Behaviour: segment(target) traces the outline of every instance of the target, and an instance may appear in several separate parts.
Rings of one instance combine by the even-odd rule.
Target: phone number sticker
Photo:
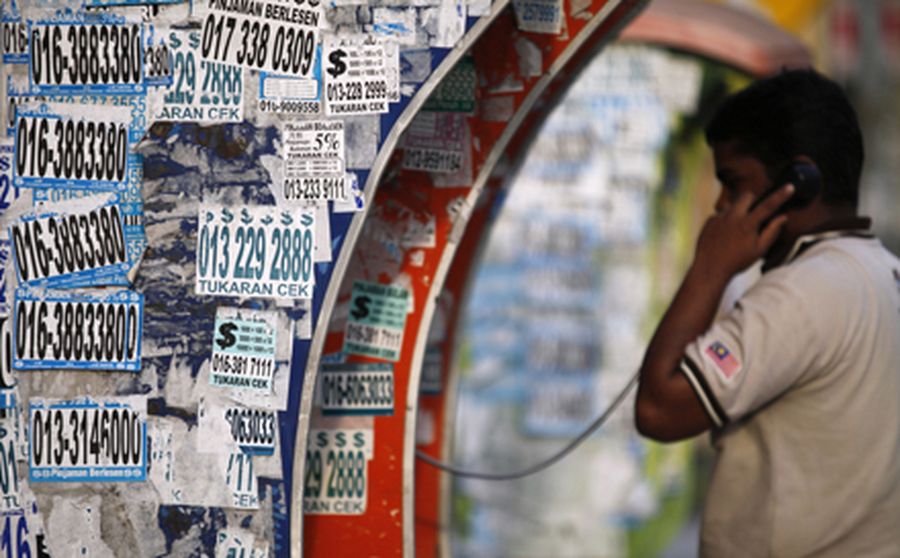
[[[318,402],[324,415],[393,415],[394,403],[394,382],[393,365],[385,363],[344,363],[323,365],[317,382],[318,392]]]
[[[143,67],[144,83],[149,87],[159,87],[171,85],[173,78],[172,67],[173,63],[166,39],[166,33],[163,28],[153,25],[149,25],[145,27],[143,51]]]
[[[276,316],[271,312],[224,308],[219,308],[216,315],[210,375],[210,381],[212,385],[268,392],[272,392],[272,382],[275,366],[276,336]]]
[[[238,296],[251,296],[263,298],[311,298],[314,281],[314,238],[315,220],[313,210],[283,210],[272,207],[245,207],[238,210],[223,206],[204,205],[200,207],[198,218],[199,225],[196,260],[196,293],[203,295]]]
[[[146,416],[146,397],[124,397],[93,400],[51,401],[33,398],[29,403],[29,481],[34,482],[113,482],[146,480],[147,465]]]
[[[313,73],[316,46],[319,42],[319,26],[324,17],[321,3],[317,0],[302,0],[298,1],[278,0],[251,2],[234,2],[223,0],[210,0],[200,4],[197,9],[202,19],[201,55],[205,60],[237,65],[252,69],[295,76],[308,77]]]
[[[150,90],[148,97],[149,112],[153,121],[239,122],[243,120],[244,69],[238,66],[203,60],[199,57],[200,35],[199,31],[171,30],[166,35],[166,44],[171,54],[172,64],[172,81],[168,87]]]
[[[402,168],[437,173],[454,173],[462,170],[465,162],[465,150],[468,146],[467,122],[463,114],[449,112],[422,112],[418,113],[404,136],[403,144],[404,154]]]
[[[219,404],[202,400],[198,407],[198,450],[202,453],[217,453],[222,451],[224,440],[230,442],[231,447],[240,449],[244,453],[252,455],[273,455],[276,447],[277,433],[277,412],[273,410],[246,407],[238,404]]]
[[[318,116],[322,114],[322,108],[320,91],[321,77],[321,46],[317,44],[313,78],[302,78],[273,74],[266,72],[260,72],[259,81],[259,97],[258,107],[261,112],[278,113],[293,116]]]
[[[323,63],[325,71],[325,101],[326,115],[355,115],[385,113],[389,111],[389,103],[399,100],[399,53],[395,43],[370,36],[355,36],[343,37],[327,36],[323,48]]]
[[[14,145],[8,140],[2,140],[0,143],[0,217],[7,210],[12,202],[19,198],[20,194],[19,188],[13,185],[13,173]]]
[[[20,15],[13,13],[6,13],[6,10],[10,7],[8,3],[3,6],[4,12],[0,20],[2,39],[3,52],[2,61],[6,64],[28,64],[28,27],[26,22],[22,20]]]
[[[20,494],[20,484],[17,465],[18,457],[24,458],[24,456],[17,456],[19,446],[16,439],[18,418],[10,414],[0,419],[0,514],[22,509],[23,501]]]
[[[117,205],[107,205],[85,212],[41,216],[36,218],[20,219],[10,227],[10,236],[13,247],[15,267],[20,284],[38,285],[52,287],[70,287],[74,285],[101,284],[104,278],[117,270],[126,271],[130,268],[120,210]]]
[[[132,109],[126,106],[105,106],[101,109],[94,105],[78,104],[45,103],[37,106],[22,107],[16,114],[14,184],[19,187],[59,187],[101,190],[120,189],[124,191],[133,159],[129,156],[132,143],[131,133]]]
[[[33,94],[97,93],[140,94],[146,92],[143,77],[143,25],[136,23],[35,22],[29,25],[29,79]]]
[[[303,493],[304,513],[308,514],[349,515],[360,515],[366,512],[368,479],[368,462],[373,456],[374,437],[372,429],[310,429],[309,442],[306,454],[306,468]]]
[[[141,367],[141,346],[144,300],[142,295],[133,291],[123,290],[108,294],[67,291],[37,291],[19,287],[15,292],[13,330],[14,368],[22,370],[56,369],[106,370],[140,372]]]
[[[355,280],[352,291],[350,315],[346,327],[343,350],[349,354],[357,354],[397,361],[399,357],[410,299],[408,291],[401,287]]]
[[[343,177],[345,173],[345,145],[344,122],[339,120],[317,121],[285,122],[283,131],[284,191],[289,192],[294,188],[294,184],[302,182],[304,178],[321,177]]]

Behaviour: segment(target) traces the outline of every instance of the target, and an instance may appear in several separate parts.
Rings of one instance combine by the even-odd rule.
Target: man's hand
[[[764,255],[776,240],[788,218],[783,214],[772,217],[780,206],[787,201],[794,192],[794,186],[789,184],[769,195],[754,207],[754,196],[746,191],[734,202],[707,220],[698,239],[694,264],[708,274],[728,279],[747,268]]]
[[[793,193],[793,185],[787,185],[768,196],[755,206],[753,195],[746,193],[711,217],[705,224],[700,235],[694,260],[679,290],[651,340],[640,371],[640,381],[636,405],[636,425],[642,434],[661,441],[677,440],[704,432],[712,426],[712,422],[687,379],[680,371],[680,363],[688,344],[709,328],[725,287],[734,275],[746,268],[765,254],[775,241],[787,219],[784,215],[773,216],[777,210]]]

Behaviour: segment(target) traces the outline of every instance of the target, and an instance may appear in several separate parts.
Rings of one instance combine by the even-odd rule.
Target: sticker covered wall
[[[300,0],[145,2],[6,0],[3,4],[2,120],[11,143],[0,225],[0,253],[6,297],[2,385],[6,406],[0,450],[0,479],[10,541],[21,535],[34,556],[45,546],[61,556],[70,548],[83,555],[329,556],[402,553],[401,524],[411,512],[398,504],[402,485],[383,463],[397,457],[379,444],[399,446],[396,433],[382,437],[380,426],[403,427],[410,355],[425,298],[420,281],[434,270],[434,254],[445,245],[448,221],[466,213],[459,189],[468,186],[484,153],[474,151],[477,73],[471,60],[431,108],[437,115],[418,122],[405,170],[436,177],[440,200],[402,196],[390,208],[375,200],[389,158],[430,93],[508,2],[441,0],[414,3]],[[332,309],[342,309],[337,365],[323,373],[324,392],[313,394]],[[369,270],[337,297],[362,229],[372,231]],[[11,483],[2,462],[3,450],[25,463]],[[356,530],[387,528],[375,547]],[[312,415],[326,419],[306,441]],[[371,207],[381,224],[362,226]],[[351,536],[335,546],[332,528]],[[321,536],[303,538],[304,524]]]
[[[30,556],[74,552],[87,555],[300,555],[297,503],[303,496],[293,473],[303,468],[307,424],[299,421],[309,348],[328,284],[351,222],[363,219],[368,173],[381,144],[417,88],[400,89],[399,44],[348,15],[358,9],[311,0],[248,2],[139,2],[7,0],[3,3],[2,115],[7,139],[0,153],[0,256],[3,298],[0,302],[1,408],[0,485],[9,540]],[[332,461],[345,433],[336,432],[322,448],[322,505],[364,511],[365,471]],[[393,410],[392,374],[380,369],[342,379],[337,405],[382,415]],[[422,27],[432,6],[406,7],[403,19]],[[354,474],[356,496],[331,481]],[[322,71],[326,41],[346,54],[330,51],[330,73]],[[365,461],[371,460],[375,445],[368,435]],[[428,56],[436,66],[447,53],[435,51]],[[330,105],[322,75],[333,83]],[[430,50],[427,43],[408,44],[409,50]]]

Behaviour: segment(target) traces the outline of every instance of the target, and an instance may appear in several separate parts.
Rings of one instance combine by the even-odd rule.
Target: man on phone
[[[701,523],[702,556],[900,556],[900,262],[869,233],[870,220],[857,214],[858,188],[863,159],[862,137],[854,111],[839,86],[812,70],[794,70],[761,80],[725,100],[707,127],[707,141],[712,147],[721,194],[698,239],[694,261],[650,342],[642,364],[635,419],[640,433],[659,441],[674,441],[712,430],[716,459]],[[764,275],[718,319],[716,311],[729,280],[762,257]]]

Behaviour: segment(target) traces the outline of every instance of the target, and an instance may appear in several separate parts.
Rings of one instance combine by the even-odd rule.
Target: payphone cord
[[[512,480],[528,476],[544,470],[562,459],[577,447],[603,425],[621,403],[625,400],[629,393],[637,384],[639,373],[635,373],[626,385],[604,412],[591,423],[577,436],[556,453],[544,460],[520,470],[507,473],[491,473],[467,470],[438,460],[420,450],[416,450],[416,457],[425,462],[448,473],[462,477],[486,480]]]

